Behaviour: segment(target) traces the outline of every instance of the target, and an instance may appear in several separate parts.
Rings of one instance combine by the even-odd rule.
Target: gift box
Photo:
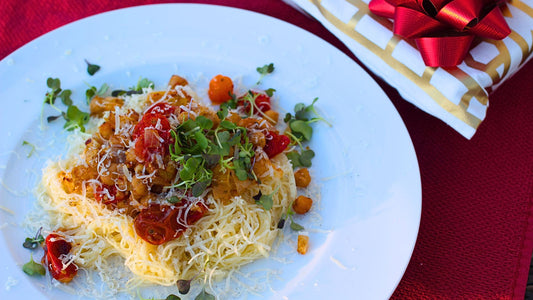
[[[381,13],[373,7],[374,14],[369,7],[370,0],[294,0],[289,2],[313,16],[335,35],[353,52],[355,56],[373,72],[399,91],[402,97],[428,113],[444,121],[468,139],[472,137],[485,117],[489,103],[489,94],[517,71],[531,58],[531,51],[533,44],[533,1],[529,0],[494,1],[486,0],[476,0],[472,3],[477,7],[475,22],[469,19],[462,20],[468,9],[459,8],[460,13],[450,18],[449,23],[462,22],[463,28],[452,32],[446,27],[437,32],[418,33],[411,37],[397,34],[399,25],[416,30],[425,27],[429,21],[425,19],[413,18],[394,19],[394,15]],[[455,56],[458,52],[463,51],[457,65],[436,66],[422,57],[429,51],[416,41],[417,37],[437,37],[443,39],[462,35],[483,21],[485,28],[496,32],[496,36],[487,37],[477,32],[470,34],[468,45],[449,49],[436,42],[431,44],[430,55],[439,56]],[[462,4],[466,1],[408,0],[381,0],[396,8],[402,5],[412,8],[418,5],[419,11],[438,21],[443,19],[435,16],[443,6],[453,1]],[[504,23],[496,23],[489,15],[492,11],[503,16]],[[498,33],[503,39],[496,39]]]

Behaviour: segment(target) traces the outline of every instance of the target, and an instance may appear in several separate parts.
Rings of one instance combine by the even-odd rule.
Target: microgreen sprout
[[[122,89],[112,91],[111,94],[112,97],[116,97],[124,95],[142,94],[143,92],[143,88],[154,88],[154,82],[146,78],[144,78],[140,77],[135,87],[130,87],[129,90],[120,90]]]
[[[44,242],[44,238],[41,233],[42,229],[42,227],[40,227],[37,232],[35,236],[36,237],[30,238],[31,237],[26,238],[24,244],[23,242],[23,247],[29,249],[36,249],[38,246]]]
[[[303,167],[310,168],[312,164],[311,160],[315,155],[314,151],[310,149],[306,149],[308,150],[301,150],[301,152],[296,151],[292,151],[286,154],[288,159],[291,161],[293,168]]]
[[[271,194],[263,195],[261,191],[256,195],[252,198],[255,200],[256,204],[263,206],[264,209],[266,210],[270,210],[273,206],[273,195],[279,190],[279,186],[277,186]]]
[[[182,198],[178,197],[174,195],[175,196],[172,196],[166,200],[170,203],[173,204],[175,204],[181,202]]]
[[[36,146],[33,144],[27,141],[23,141],[22,146],[26,145],[30,147],[31,147],[31,149],[29,153],[27,154],[27,158],[31,157],[32,155],[36,150]]]
[[[89,84],[89,89],[86,90],[86,99],[88,105],[94,96],[102,96],[108,91],[109,87],[105,82],[98,90],[95,86],[90,86]]]
[[[295,231],[300,231],[306,229],[301,225],[299,224],[294,221],[293,216],[295,213],[292,209],[292,203],[287,210],[285,218],[281,218],[279,222],[278,223],[278,228],[283,228],[286,222],[286,220],[290,220],[290,228]]]
[[[261,67],[256,68],[257,72],[261,75],[259,79],[256,84],[257,85],[259,85],[262,81],[266,75],[270,74],[275,70],[273,62],[269,64],[267,64]]]
[[[31,253],[30,260],[28,263],[24,264],[22,268],[25,273],[31,276],[44,276],[46,272],[45,268],[40,264],[34,261],[33,259],[33,255]]]
[[[72,91],[67,89],[62,91],[61,86],[61,81],[57,78],[47,78],[47,86],[52,90],[46,93],[44,103],[49,105],[60,113],[60,116],[55,116],[47,117],[47,121],[51,122],[62,116],[66,121],[64,128],[68,130],[72,130],[78,127],[83,133],[85,130],[84,126],[89,120],[89,114],[82,111],[76,106],[73,103],[72,98],[71,100]],[[57,97],[61,98],[63,104],[68,107],[66,113],[54,105]],[[41,125],[43,120],[44,110],[44,104],[41,113]]]
[[[215,300],[216,298],[212,295],[207,292],[204,287],[200,293],[195,298],[195,300]]]
[[[310,105],[306,105],[303,103],[296,104],[294,108],[294,115],[287,113],[284,120],[288,125],[289,130],[284,133],[290,137],[292,143],[299,145],[301,151],[295,150],[288,153],[287,156],[291,162],[294,168],[301,167],[311,167],[311,159],[316,155],[310,148],[304,149],[302,143],[311,140],[313,132],[313,129],[310,124],[316,122],[321,121],[325,122],[328,126],[332,126],[329,122],[319,115],[314,105],[319,100],[316,97]]]
[[[172,159],[181,165],[180,175],[180,182],[172,186],[192,191],[193,196],[200,196],[211,183],[213,175],[212,168],[218,164],[223,172],[229,169],[233,170],[238,180],[257,179],[252,169],[252,160],[255,155],[252,144],[249,140],[244,127],[240,127],[224,118],[216,129],[212,129],[214,122],[203,116],[199,116],[194,119],[187,120],[170,132],[175,142],[168,147]],[[234,149],[234,155],[230,157],[231,149]]]
[[[137,84],[132,90],[139,92],[143,92],[141,91],[145,88],[154,88],[154,82],[148,79],[149,78],[144,78],[140,77],[137,83]]]
[[[172,294],[168,295],[165,299],[157,299],[154,297],[149,298],[145,298],[141,295],[139,290],[137,290],[137,296],[139,299],[140,300],[180,300],[182,299],[178,296],[174,294]]]
[[[89,75],[93,76],[96,72],[100,70],[101,67],[99,65],[93,64],[92,64],[86,60],[85,61],[87,65],[87,71]]]

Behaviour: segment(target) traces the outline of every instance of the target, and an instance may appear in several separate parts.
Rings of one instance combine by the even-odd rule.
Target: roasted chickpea
[[[177,86],[184,86],[188,85],[188,83],[186,79],[177,75],[172,75],[169,81],[168,85],[169,85],[171,89],[173,89]]]
[[[297,170],[294,174],[296,185],[297,187],[301,187],[305,188],[306,187],[310,184],[311,178],[309,172],[307,168],[304,168]]]
[[[305,235],[298,235],[297,250],[297,252],[303,255],[307,253],[309,246],[309,237]]]
[[[269,118],[265,118],[273,125],[276,125],[278,122],[279,117],[279,113],[273,110],[269,110],[263,113]]]
[[[297,197],[293,203],[292,207],[295,213],[300,214],[304,214],[308,212],[311,208],[313,202],[311,198],[301,195]]]
[[[98,96],[96,96],[92,98],[92,99],[89,106],[91,114],[92,115],[100,115],[104,113],[106,111],[113,111],[115,110],[115,106],[119,106],[120,107],[124,104],[124,100],[119,98],[113,97],[107,97],[103,98]]]

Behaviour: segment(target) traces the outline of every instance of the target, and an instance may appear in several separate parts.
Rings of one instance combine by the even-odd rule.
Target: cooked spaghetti
[[[45,168],[40,188],[39,204],[51,217],[50,230],[61,233],[72,245],[71,253],[62,258],[64,265],[74,262],[79,268],[94,269],[103,274],[109,273],[107,259],[118,255],[123,258],[125,267],[135,274],[132,286],[148,283],[170,286],[180,279],[190,279],[209,270],[210,274],[219,277],[240,266],[262,257],[267,257],[279,230],[276,226],[297,194],[292,166],[283,152],[289,140],[276,130],[277,114],[256,100],[267,95],[261,92],[251,92],[244,98],[235,98],[236,107],[218,113],[206,106],[199,104],[194,93],[183,78],[173,75],[167,90],[154,92],[145,88],[144,93],[115,97],[94,97],[90,104],[92,120],[87,133],[76,132],[70,137],[71,149],[65,160],[51,163]]]

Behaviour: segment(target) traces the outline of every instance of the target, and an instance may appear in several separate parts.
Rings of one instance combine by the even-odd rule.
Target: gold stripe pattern
[[[345,34],[356,41],[384,61],[387,65],[412,82],[428,95],[435,103],[472,128],[477,129],[482,120],[468,111],[473,97],[482,105],[486,107],[488,103],[488,94],[491,90],[491,84],[486,89],[470,75],[460,67],[441,69],[457,80],[458,84],[464,86],[458,88],[467,91],[458,99],[448,99],[432,82],[437,68],[426,67],[423,73],[419,75],[392,55],[402,39],[392,34],[393,24],[391,20],[373,15],[369,10],[367,3],[360,0],[345,0],[347,5],[357,7],[357,11],[346,23],[342,21],[324,7],[321,0],[309,0],[319,11],[325,19]],[[511,70],[511,54],[506,43],[513,41],[522,50],[521,64],[523,64],[532,52],[532,45],[528,44],[527,40],[514,31],[509,38],[501,41],[487,40],[477,41],[473,48],[484,42],[493,45],[497,50],[496,56],[486,63],[478,61],[470,54],[465,59],[466,66],[485,73],[490,77],[494,86],[504,80]],[[365,18],[370,18],[391,31],[391,37],[383,49],[356,29],[357,25]],[[512,0],[506,5],[511,5],[523,12],[533,19],[533,8],[522,1]],[[507,17],[512,17],[509,7],[502,7],[503,14]],[[416,48],[413,41],[405,40],[410,46]],[[531,32],[533,38],[533,31]]]

